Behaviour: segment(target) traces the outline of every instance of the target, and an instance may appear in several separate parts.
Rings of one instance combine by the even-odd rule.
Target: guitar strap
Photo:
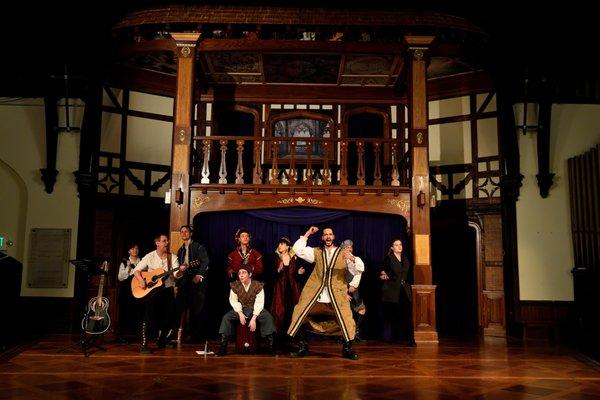
[[[167,263],[168,271],[171,271],[172,267],[172,256],[170,252],[168,252],[167,255]],[[171,278],[171,274],[170,276],[169,274],[165,280],[170,279],[170,278],[174,280],[176,278]]]
[[[168,252],[167,255],[167,261],[168,271],[171,271],[172,267],[172,256],[170,252]]]

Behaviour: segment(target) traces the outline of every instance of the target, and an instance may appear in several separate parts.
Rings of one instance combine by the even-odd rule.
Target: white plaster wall
[[[58,175],[53,194],[46,194],[39,169],[46,166],[44,111],[43,99],[21,99],[0,105],[0,162],[4,164],[3,173],[0,173],[0,187],[3,191],[2,198],[20,190],[18,181],[22,180],[24,187],[26,205],[17,205],[15,201],[3,203],[0,213],[1,221],[16,221],[12,212],[21,213],[16,219],[19,228],[23,233],[17,235],[19,241],[15,243],[17,259],[23,263],[23,277],[21,294],[25,296],[72,297],[74,286],[74,267],[69,270],[68,287],[63,289],[31,289],[26,287],[28,270],[29,234],[32,228],[50,228],[71,229],[71,243],[70,256],[74,257],[76,253],[79,201],[73,172],[78,168],[79,133],[73,132],[59,134],[57,163]],[[71,126],[81,126],[82,108],[74,108],[71,117]],[[65,124],[63,110],[59,108],[60,126]],[[12,177],[7,172],[10,168]],[[6,213],[11,213],[9,220]]]
[[[556,176],[548,198],[542,199],[539,192],[535,176],[537,172],[536,137],[535,132],[519,136],[519,146],[521,158],[521,172],[524,176],[523,185],[517,205],[517,227],[520,295],[521,300],[573,300],[573,283],[570,271],[573,267],[573,249],[572,245],[568,180],[567,159],[585,152],[600,142],[600,105],[553,105],[552,111],[550,157],[550,169]]]
[[[127,116],[127,129],[128,133],[126,147],[126,156],[128,161],[133,161],[165,165],[170,165],[171,157],[172,123],[133,116]],[[168,116],[173,115],[173,99],[165,97],[131,91],[130,96],[129,109]],[[101,150],[120,154],[121,140],[121,125],[122,115],[104,111],[102,121],[101,144]],[[125,193],[131,195],[141,195],[144,193],[138,189],[127,179],[125,185]],[[155,197],[163,197],[169,186],[164,184],[158,191],[151,194]],[[144,177],[143,170],[132,170],[133,175],[143,181]],[[111,100],[105,95],[103,102],[107,105],[112,105]],[[115,89],[115,94],[122,102],[122,92]],[[163,175],[154,173],[152,177],[153,182]]]

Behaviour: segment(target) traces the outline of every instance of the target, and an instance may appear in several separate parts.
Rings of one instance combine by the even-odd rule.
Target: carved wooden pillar
[[[427,36],[406,36],[405,41],[408,47],[408,85],[410,158],[412,174],[411,218],[413,251],[414,257],[414,284],[412,288],[413,298],[413,320],[416,342],[438,342],[438,337],[436,328],[435,297],[436,286],[432,284],[429,195],[428,134],[428,109],[426,87],[427,50],[435,37]]]
[[[539,188],[540,194],[542,198],[547,198],[552,185],[555,174],[550,172],[550,140],[551,122],[552,100],[552,91],[548,80],[543,80],[541,84],[540,92],[537,139],[538,173],[536,176]]]
[[[193,99],[196,46],[201,33],[171,33],[171,37],[175,40],[177,48],[176,52],[177,62],[177,81],[175,101],[172,149],[171,207],[170,218],[170,233],[171,251],[175,251],[180,245],[179,227],[189,222],[189,212],[190,208],[189,197],[190,164],[191,160]]]
[[[57,99],[56,95],[52,89],[48,89],[48,92],[44,98],[45,112],[46,140],[46,168],[40,169],[42,180],[44,183],[46,193],[52,194],[59,170],[56,169],[57,159],[58,131],[58,120]]]

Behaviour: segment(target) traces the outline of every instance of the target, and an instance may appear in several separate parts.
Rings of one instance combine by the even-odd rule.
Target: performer
[[[209,267],[209,260],[205,246],[191,239],[192,229],[189,225],[185,225],[180,228],[180,233],[183,243],[177,253],[178,264],[188,266],[185,272],[181,274],[181,278],[176,280],[175,314],[173,328],[173,332],[178,331],[180,327],[182,314],[189,309],[190,310],[189,323],[189,333],[191,341],[200,341],[201,313],[203,308],[206,292],[206,278]]]
[[[172,325],[172,321],[174,309],[174,275],[170,275],[165,278],[163,287],[155,289],[154,293],[150,294],[145,302],[144,318],[142,325],[140,352],[147,353],[149,352],[147,341],[149,331],[160,329],[160,335],[158,339],[158,348],[164,348],[173,334],[169,332]],[[155,242],[156,250],[146,254],[134,269],[134,275],[140,287],[146,289],[146,282],[140,272],[146,270],[151,271],[158,268],[162,268],[166,271],[178,268],[179,264],[176,256],[168,252],[169,240],[165,234],[160,234],[155,237]],[[174,274],[185,272],[186,266],[182,266],[180,270]]]
[[[301,290],[299,282],[299,276],[305,273],[305,268],[299,265],[298,259],[291,247],[291,243],[288,238],[283,237],[279,239],[277,248],[275,252],[276,256],[275,263],[276,277],[270,311],[274,318],[276,327],[278,332],[285,332],[290,322],[293,309],[298,302],[300,296]]]
[[[263,288],[264,284],[252,279],[252,266],[248,264],[240,267],[237,272],[238,280],[230,284],[230,290],[229,301],[232,309],[223,316],[219,330],[220,338],[220,347],[216,355],[223,356],[227,354],[227,347],[229,338],[235,336],[235,324],[239,322],[242,325],[248,324],[250,331],[255,332],[257,320],[260,326],[261,336],[267,339],[268,349],[271,354],[274,354],[274,335],[276,331],[273,318],[269,312],[264,309],[264,302],[265,298]]]
[[[257,250],[250,247],[251,234],[246,228],[241,228],[236,231],[235,238],[237,245],[236,249],[231,252],[228,256],[226,270],[230,282],[236,280],[237,271],[239,270],[242,265],[251,267],[254,272],[253,274],[255,279],[262,279],[263,267],[263,263],[262,254]]]
[[[133,271],[134,267],[138,264],[140,260],[139,255],[139,247],[137,243],[132,243],[128,247],[128,257],[123,259],[120,265],[118,273],[118,281],[122,282],[129,279],[133,277]]]
[[[408,345],[412,347],[416,346],[414,338],[414,331],[412,319],[412,289],[409,281],[412,279],[408,257],[402,253],[403,247],[401,240],[395,238],[391,244],[390,251],[384,260],[382,269],[380,272],[380,279],[384,281],[382,291],[382,298],[384,317],[391,326],[392,336],[392,340],[396,340],[400,337],[401,325],[405,325]]]
[[[141,316],[141,304],[132,296],[131,289],[131,281],[133,278],[133,271],[136,265],[140,262],[139,253],[139,247],[137,243],[132,243],[127,247],[128,257],[122,259],[118,273],[119,287],[118,291],[119,313],[119,323],[118,328],[120,335],[127,331],[135,332],[135,327]]]
[[[295,242],[293,249],[299,257],[309,262],[315,262],[316,264],[303,289],[298,303],[294,308],[291,323],[287,333],[292,337],[298,335],[299,343],[299,349],[291,353],[291,357],[304,357],[308,351],[308,344],[302,327],[307,321],[313,329],[319,333],[330,334],[334,333],[330,330],[331,324],[320,322],[314,317],[331,316],[336,320],[344,341],[342,351],[342,357],[354,360],[358,359],[358,355],[352,348],[351,344],[355,334],[355,325],[350,306],[350,302],[347,295],[346,267],[346,260],[350,257],[347,252],[343,252],[333,244],[335,237],[332,228],[325,228],[322,235],[323,247],[319,248],[314,248],[307,246],[308,237],[318,231],[317,227],[313,226]]]
[[[366,313],[366,307],[358,289],[364,269],[364,263],[360,257],[353,255],[353,241],[349,239],[345,239],[341,244],[343,251],[347,252],[346,262],[347,268],[346,276],[348,283],[348,295],[350,299],[351,306],[356,325],[355,337],[354,341],[361,341],[359,334],[361,323]]]

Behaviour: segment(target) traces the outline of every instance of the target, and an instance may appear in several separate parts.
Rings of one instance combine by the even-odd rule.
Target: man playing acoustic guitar
[[[134,275],[139,287],[144,290],[148,288],[150,283],[142,274],[142,271],[157,272],[169,271],[173,270],[174,273],[166,276],[163,280],[163,285],[154,290],[154,293],[146,297],[145,302],[144,319],[142,325],[140,352],[148,353],[148,333],[151,332],[150,327],[154,330],[159,329],[160,333],[158,340],[158,348],[164,348],[172,332],[170,332],[174,315],[174,279],[184,272],[187,266],[180,267],[176,256],[168,252],[169,242],[168,237],[164,234],[160,234],[155,237],[156,250],[146,254],[134,269]],[[159,269],[164,271],[154,271]]]

